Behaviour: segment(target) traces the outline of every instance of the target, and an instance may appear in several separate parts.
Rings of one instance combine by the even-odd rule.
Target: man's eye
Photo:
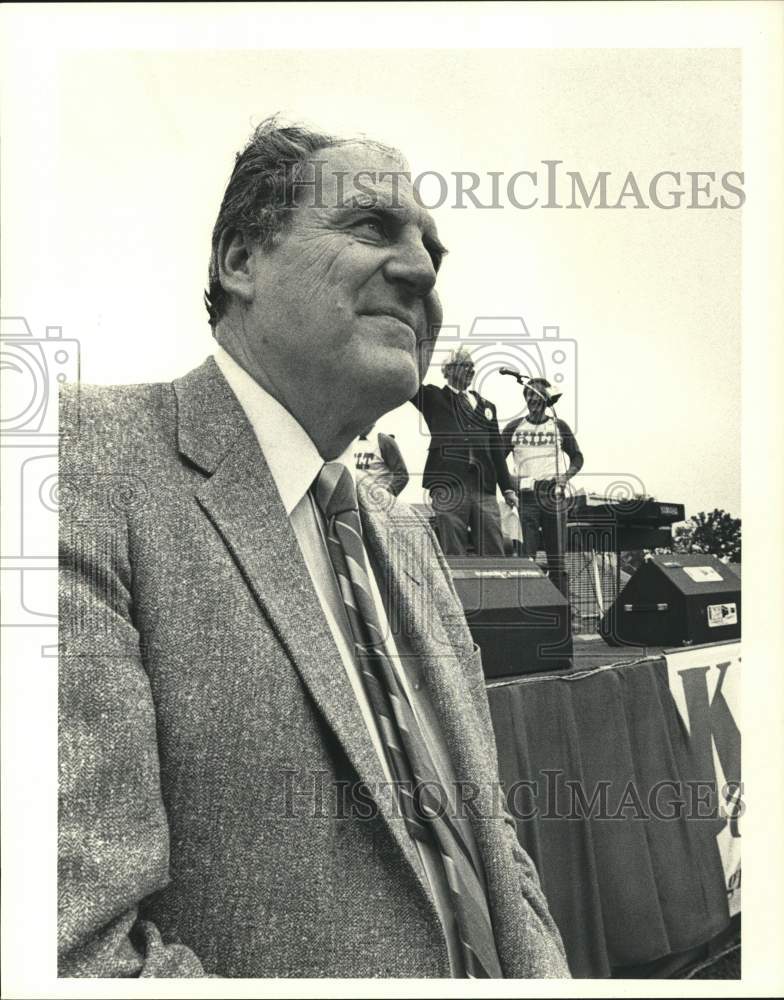
[[[370,217],[359,220],[355,225],[354,229],[366,230],[370,231],[380,236],[385,236],[386,234],[385,228],[383,222],[376,218]]]

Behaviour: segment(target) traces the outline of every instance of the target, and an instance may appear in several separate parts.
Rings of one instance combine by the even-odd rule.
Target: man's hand
[[[558,474],[547,479],[538,481],[539,484],[543,484],[546,491],[551,492],[555,495],[560,496],[564,496],[566,491],[565,489],[570,477],[568,474]]]
[[[503,494],[505,501],[510,508],[518,508],[518,500],[516,495],[513,490],[506,490]]]

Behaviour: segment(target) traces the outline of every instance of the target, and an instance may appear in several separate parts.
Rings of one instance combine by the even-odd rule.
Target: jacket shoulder
[[[59,406],[59,424],[61,461],[67,465],[71,462],[90,463],[100,462],[112,465],[147,464],[144,455],[150,456],[163,441],[173,438],[176,424],[176,402],[172,385],[167,383],[152,384],[103,386],[86,384],[66,384],[60,389]]]
[[[422,399],[434,400],[443,398],[445,387],[442,387],[429,383],[420,386],[419,393]]]

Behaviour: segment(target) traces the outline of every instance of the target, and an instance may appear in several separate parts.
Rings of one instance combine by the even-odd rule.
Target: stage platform
[[[573,652],[574,664],[573,671],[580,671],[610,664],[630,663],[643,659],[661,657],[666,650],[662,647],[610,646],[598,634],[588,635],[573,635]]]
[[[628,665],[635,664],[645,660],[657,660],[666,656],[696,648],[710,649],[710,646],[683,646],[679,648],[646,646],[612,646],[605,642],[600,635],[590,635],[573,636],[573,665],[570,670],[547,671],[507,677],[500,677],[487,680],[487,686],[495,686],[520,680],[553,676],[558,677],[569,676],[602,667]]]
[[[668,649],[608,646],[601,638],[576,637],[571,670],[493,679],[486,684],[499,758],[500,773],[520,841],[534,859],[553,915],[562,933],[572,974],[576,977],[669,975],[731,932],[740,911],[740,733],[736,723],[740,676],[740,642]]]

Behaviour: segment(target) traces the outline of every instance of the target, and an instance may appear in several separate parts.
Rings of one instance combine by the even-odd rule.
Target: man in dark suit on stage
[[[463,555],[467,552],[469,526],[475,554],[486,556],[503,556],[505,552],[496,492],[500,486],[506,504],[516,508],[517,501],[507,467],[494,404],[473,391],[467,391],[474,376],[474,366],[469,350],[459,348],[452,352],[441,368],[447,383],[443,388],[424,384],[412,401],[422,412],[431,436],[423,481],[424,487],[429,490],[441,545],[446,555]]]
[[[173,384],[97,387],[62,393],[61,489],[59,973],[67,977],[523,977],[568,976],[563,948],[530,860],[498,798],[498,765],[481,665],[440,551],[425,521],[385,491],[381,505],[352,477],[354,440],[360,430],[414,394],[430,356],[424,344],[442,320],[435,284],[443,250],[432,219],[415,200],[400,154],[374,142],[346,142],[299,127],[281,128],[274,120],[261,124],[237,159],[214,227],[207,302],[217,346],[214,356]],[[356,199],[345,180],[363,173],[364,195]]]

